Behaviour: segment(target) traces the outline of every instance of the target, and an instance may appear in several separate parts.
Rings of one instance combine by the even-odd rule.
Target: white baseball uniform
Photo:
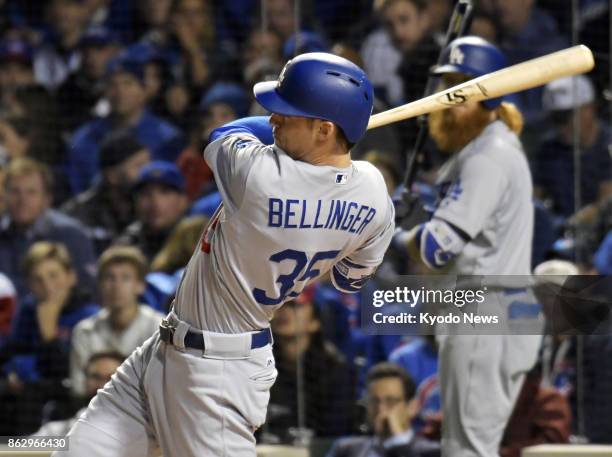
[[[241,133],[221,137],[207,146],[204,155],[215,176],[223,201],[192,257],[183,276],[169,320],[176,328],[172,345],[161,341],[158,332],[134,352],[92,402],[89,408],[69,434],[71,451],[56,456],[77,456],[134,457],[156,455],[160,447],[165,456],[255,456],[253,431],[264,422],[271,387],[277,377],[270,343],[251,350],[254,332],[267,328],[275,310],[288,300],[298,295],[307,283],[332,270],[332,279],[339,289],[354,292],[381,262],[394,231],[394,211],[382,176],[371,164],[355,161],[347,168],[314,165],[294,160],[276,146],[265,146],[252,135]],[[201,331],[205,351],[182,347],[184,332],[188,329]]]
[[[481,134],[451,158],[441,169],[437,183],[443,196],[433,216],[443,220],[467,234],[470,239],[451,265],[448,275],[530,275],[531,249],[533,227],[532,184],[529,168],[518,137],[501,121],[494,121]],[[503,432],[521,388],[525,374],[535,363],[541,339],[540,335],[440,335],[440,383],[444,417],[443,430],[443,457],[492,457],[497,455]],[[499,291],[500,296],[487,298],[489,303],[510,303]],[[535,302],[529,291],[525,291],[523,299],[531,303]]]

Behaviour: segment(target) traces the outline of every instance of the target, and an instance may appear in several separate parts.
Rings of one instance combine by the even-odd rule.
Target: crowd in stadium
[[[202,230],[222,199],[201,154],[213,129],[238,117],[265,114],[251,96],[254,82],[276,79],[286,60],[302,52],[323,51],[339,54],[364,68],[375,87],[377,112],[422,97],[431,65],[436,61],[454,2],[447,0],[315,0],[299,2],[299,12],[292,0],[30,0],[0,0],[0,431],[0,435],[28,435],[55,421],[67,419],[83,408],[120,362],[158,328]],[[540,268],[543,273],[612,275],[612,143],[609,106],[609,35],[607,1],[582,1],[578,25],[572,20],[570,2],[523,0],[480,0],[469,32],[498,44],[513,64],[572,45],[572,27],[578,27],[579,39],[595,50],[598,66],[592,74],[558,81],[511,97],[527,120],[522,139],[533,174],[535,223],[532,266],[554,259],[565,261]],[[437,380],[436,343],[434,337],[367,336],[360,328],[359,295],[342,294],[323,280],[281,309],[272,323],[279,377],[272,390],[267,423],[259,433],[260,442],[291,443],[304,439],[303,426],[317,437],[332,438],[368,432],[384,434],[375,418],[391,399],[407,404],[399,426],[434,441],[439,439],[442,418]],[[522,446],[539,442],[567,442],[576,429],[576,338],[546,336],[540,362],[524,387],[502,445],[502,457],[518,456]],[[586,338],[584,411],[587,438],[595,442],[612,441],[612,421],[600,409],[612,403],[612,367],[598,362],[612,356],[612,339],[606,335]],[[368,160],[381,169],[392,197],[399,198],[406,153],[412,148],[419,127],[413,119],[370,131],[352,152],[353,159]],[[433,194],[433,176],[444,158],[427,142],[428,159],[414,187],[427,207]],[[415,273],[415,267],[391,253],[393,274]],[[398,380],[396,396],[376,390],[385,377]],[[340,442],[339,447],[364,444]]]

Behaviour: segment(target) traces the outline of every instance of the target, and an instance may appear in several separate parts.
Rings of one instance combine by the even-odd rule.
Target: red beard
[[[440,150],[447,152],[455,152],[460,150],[479,135],[491,121],[491,112],[479,105],[475,109],[468,111],[461,108],[453,108],[431,113],[428,118],[429,130],[431,136]]]

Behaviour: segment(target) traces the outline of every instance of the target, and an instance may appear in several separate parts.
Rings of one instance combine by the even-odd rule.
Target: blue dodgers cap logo
[[[292,62],[292,60],[289,60],[285,65],[281,71],[280,76],[279,74],[278,80],[277,87],[280,87],[285,77],[286,72]]]
[[[462,65],[464,61],[465,56],[458,45],[452,47],[449,58],[451,64],[460,65]]]

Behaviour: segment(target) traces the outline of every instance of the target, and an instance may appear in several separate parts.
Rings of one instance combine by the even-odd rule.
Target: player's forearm
[[[468,236],[455,227],[443,220],[434,217],[428,223],[420,224],[409,231],[396,233],[394,237],[394,243],[404,247],[408,254],[413,260],[422,262],[430,269],[440,271],[448,266],[453,259],[460,254],[467,243]]]
[[[272,132],[272,127],[269,121],[269,116],[253,116],[235,120],[212,131],[209,138],[209,142],[212,142],[222,137],[235,134],[249,134],[254,136],[264,144],[269,145],[273,144],[274,140]]]

